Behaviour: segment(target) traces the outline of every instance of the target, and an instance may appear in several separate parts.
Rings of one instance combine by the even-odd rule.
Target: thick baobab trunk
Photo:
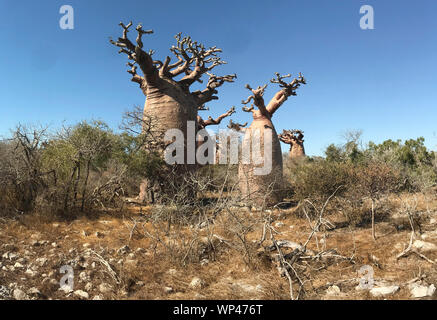
[[[306,156],[305,153],[304,146],[300,144],[296,143],[291,146],[289,154],[290,159],[302,159]]]
[[[176,129],[181,130],[185,137],[184,145],[187,146],[187,137],[189,137],[188,126],[189,122],[194,123],[195,125],[195,131],[197,131],[197,107],[196,102],[192,96],[188,95],[176,86],[171,84],[170,80],[160,79],[159,85],[149,85],[147,88],[147,97],[144,109],[144,117],[151,119],[152,123],[151,132],[157,136],[156,139],[163,139],[163,136],[168,129]],[[185,148],[185,153],[184,158],[187,159],[187,148]]]
[[[197,168],[196,164],[191,164],[187,163],[190,150],[187,146],[189,135],[188,123],[194,124],[194,130],[197,131],[197,107],[195,101],[191,96],[187,95],[169,81],[161,78],[158,85],[148,85],[147,90],[147,97],[144,109],[144,119],[150,119],[151,123],[149,130],[158,142],[163,141],[165,132],[170,129],[178,129],[183,133],[184,139],[184,154],[185,164],[177,164],[177,170],[174,171],[174,180],[178,175],[181,179],[186,174],[193,173]],[[161,200],[159,196],[170,190],[166,190],[167,184],[162,182],[157,176],[152,178],[143,180],[140,186],[139,201],[153,203]],[[166,143],[157,143],[157,150],[164,158],[165,147]],[[175,180],[172,185],[178,184]]]
[[[245,135],[243,140],[242,157],[239,169],[240,189],[243,201],[249,204],[254,204],[262,207],[275,205],[282,200],[282,187],[283,172],[282,153],[279,139],[271,119],[274,114],[277,110],[291,95],[296,95],[295,91],[301,84],[305,84],[305,80],[301,74],[288,84],[282,80],[292,75],[281,76],[276,72],[277,79],[272,79],[271,83],[278,83],[282,89],[272,98],[266,107],[263,96],[267,85],[253,89],[248,85],[245,86],[253,93],[247,100],[243,100],[242,104],[247,105],[251,100],[254,104],[250,107],[243,107],[243,111],[252,113],[253,117],[253,121],[249,128],[245,129]]]
[[[239,172],[240,190],[242,194],[243,201],[247,203],[252,203],[258,206],[273,206],[281,201],[283,172],[282,154],[279,140],[275,129],[270,119],[264,118],[255,119],[245,133],[243,140],[243,152],[249,152],[245,155],[243,154],[239,167]],[[250,156],[248,165],[244,163],[244,157]],[[250,151],[247,151],[247,146],[250,146]]]

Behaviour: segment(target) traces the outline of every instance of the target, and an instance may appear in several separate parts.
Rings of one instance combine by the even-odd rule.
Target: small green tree
[[[325,151],[326,160],[329,162],[339,162],[343,161],[343,157],[341,149],[333,144],[330,144]]]
[[[44,164],[46,168],[51,168],[57,172],[57,180],[54,184],[60,184],[64,187],[63,198],[63,209],[67,211],[71,201],[75,206],[80,197],[80,209],[83,213],[89,193],[87,194],[90,175],[91,170],[100,170],[105,169],[108,162],[111,158],[114,148],[117,144],[117,138],[112,132],[106,124],[100,121],[93,121],[90,123],[84,121],[72,127],[63,128],[55,137],[47,143],[43,153]]]

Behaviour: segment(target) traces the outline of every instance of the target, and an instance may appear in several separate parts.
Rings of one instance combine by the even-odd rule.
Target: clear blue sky
[[[220,100],[209,104],[213,116],[219,115],[233,105],[240,107],[242,99],[247,97],[246,83],[256,86],[266,83],[277,72],[295,74],[302,71],[309,83],[300,89],[297,97],[291,97],[274,116],[276,130],[298,128],[305,131],[307,154],[320,156],[328,144],[341,142],[341,133],[349,129],[363,129],[365,140],[382,141],[386,139],[403,139],[424,136],[428,147],[437,149],[436,123],[437,113],[437,0],[408,1],[392,0],[377,1],[367,0],[248,1],[244,0],[200,1],[102,1],[66,0],[24,1],[0,0],[1,41],[0,60],[0,135],[6,135],[9,129],[19,122],[49,124],[59,126],[64,119],[68,124],[91,118],[105,120],[111,127],[118,128],[122,112],[136,105],[144,105],[144,96],[125,71],[126,56],[117,54],[117,49],[108,43],[109,36],[120,36],[119,22],[133,20],[134,24],[142,22],[145,29],[154,28],[155,34],[144,37],[145,47],[156,50],[155,58],[163,58],[170,53],[168,49],[174,42],[174,35],[180,31],[207,45],[217,45],[223,49],[222,57],[228,61],[228,65],[216,68],[216,74],[238,73],[238,80],[233,84],[225,84],[220,91]],[[63,30],[59,28],[59,8],[66,3],[75,8],[75,30]],[[375,12],[375,30],[360,30],[360,7],[365,4],[373,5]],[[251,117],[239,109],[234,119],[241,122],[250,121]],[[270,84],[265,95],[268,100],[277,88]]]

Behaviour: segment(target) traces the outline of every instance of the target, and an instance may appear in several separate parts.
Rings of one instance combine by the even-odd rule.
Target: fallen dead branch
[[[96,257],[99,262],[104,266],[105,266],[109,274],[118,285],[119,283],[120,285],[121,281],[117,274],[112,268],[108,262],[100,255],[98,253],[91,249],[89,249],[89,252],[93,253]]]
[[[424,255],[413,248],[413,244],[414,232],[411,233],[411,234],[409,246],[402,252],[398,255],[397,255],[396,259],[399,260],[400,258],[409,256],[412,252],[413,253],[419,256],[419,257],[432,264],[436,264],[437,263],[433,261]]]
[[[406,257],[413,253],[417,255],[421,258],[432,264],[436,264],[435,262],[430,259],[413,248],[413,242],[415,235],[414,223],[412,215],[412,213],[407,209],[406,211],[412,231],[411,231],[409,244],[407,248],[396,257],[397,261],[398,260],[403,257]]]

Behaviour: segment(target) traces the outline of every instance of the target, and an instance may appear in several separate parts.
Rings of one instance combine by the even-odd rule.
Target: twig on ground
[[[410,224],[412,229],[410,237],[410,241],[408,247],[396,257],[397,260],[403,257],[407,257],[410,253],[414,253],[423,259],[432,264],[436,264],[437,263],[433,261],[413,248],[413,241],[415,233],[413,223],[410,214],[408,214],[408,216],[410,219]]]
[[[117,274],[112,268],[108,262],[100,255],[98,253],[91,249],[89,249],[91,253],[92,253],[96,256],[98,260],[102,265],[106,267],[109,274],[114,280],[118,285],[119,283],[120,285],[121,281]]]

